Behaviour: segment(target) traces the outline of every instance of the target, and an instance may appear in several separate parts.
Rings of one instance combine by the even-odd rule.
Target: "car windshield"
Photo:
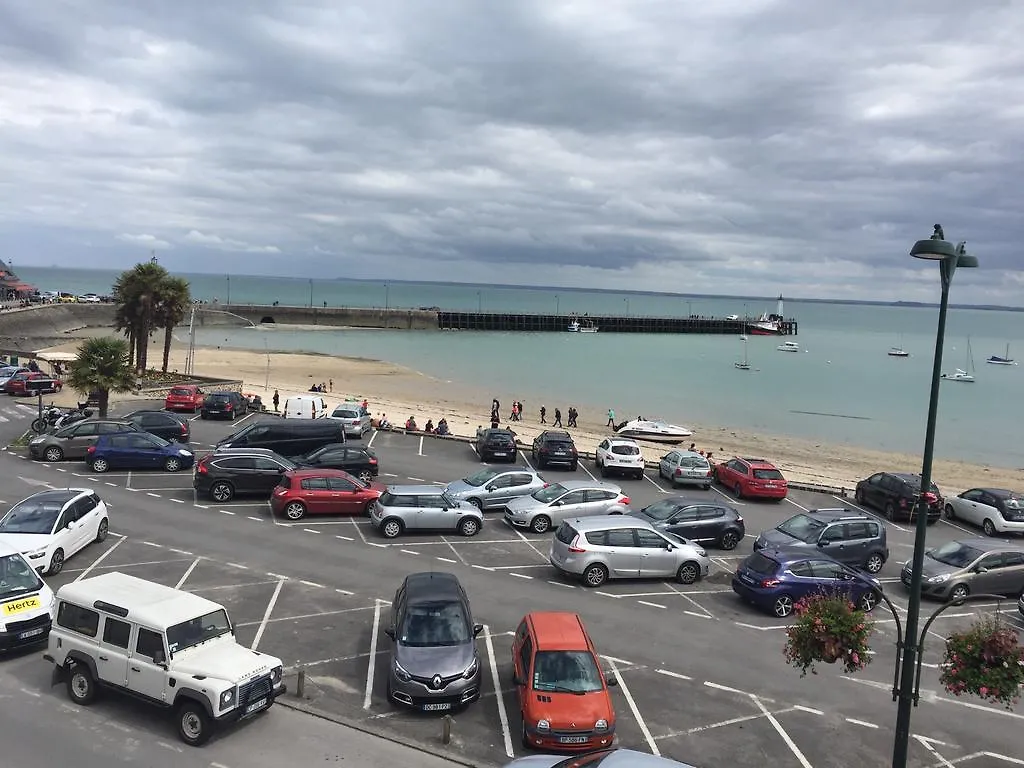
[[[760,553],[753,553],[747,559],[745,563],[747,569],[760,574],[772,574],[776,572],[778,568],[778,563],[770,558]]]
[[[0,533],[51,534],[66,501],[51,499],[35,499],[29,498],[14,506],[0,522]]]
[[[556,500],[566,493],[567,489],[560,484],[556,483],[545,487],[538,490],[532,494],[532,498],[538,501],[546,504]]]
[[[491,468],[487,468],[479,471],[463,479],[464,482],[473,487],[480,487],[498,475],[502,471]]]
[[[538,691],[573,693],[583,693],[601,691],[604,686],[597,664],[592,654],[587,651],[538,651],[535,657],[533,673],[533,688]]]
[[[618,455],[630,455],[634,456],[640,454],[640,450],[636,445],[624,444],[616,444],[611,446],[611,453]]]
[[[42,587],[42,582],[34,570],[21,555],[11,554],[0,558],[0,600],[37,590]]]
[[[172,626],[167,631],[167,638],[169,650],[172,655],[204,642],[231,632],[231,627],[226,613],[222,608],[206,614]]]
[[[753,469],[753,475],[755,479],[768,480],[779,480],[784,479],[780,471],[776,469]]]
[[[941,563],[951,566],[960,568],[968,566],[984,554],[982,550],[953,540],[927,552],[929,557]]]
[[[672,516],[678,508],[676,503],[669,501],[660,501],[652,504],[642,510],[643,514],[648,517],[655,520],[665,520]]]
[[[1015,509],[1015,510],[1024,508],[1024,496],[1016,492],[1012,492],[1003,498],[1004,505],[1009,509]]]
[[[468,619],[461,603],[455,601],[412,604],[407,610],[399,640],[400,644],[410,647],[433,647],[462,645],[472,641],[472,633]]]
[[[338,418],[357,418],[360,416],[356,411],[347,409],[336,409],[332,414],[333,417]]]
[[[149,442],[156,446],[162,448],[166,448],[172,444],[168,441],[155,435],[150,434],[146,434],[145,437]]]
[[[780,524],[776,529],[798,540],[806,542],[816,541],[820,532],[825,526],[822,522],[803,514],[800,514]]]
[[[192,395],[192,391],[188,389],[180,388],[176,388],[171,390],[170,394],[174,396],[179,396],[188,397]]]

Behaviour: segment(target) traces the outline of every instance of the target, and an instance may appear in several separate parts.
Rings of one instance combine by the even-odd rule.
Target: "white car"
[[[22,554],[37,572],[52,575],[60,573],[66,560],[93,542],[102,542],[107,538],[109,526],[107,506],[91,489],[69,488],[43,491],[29,497],[14,505],[0,521],[0,541]]]
[[[603,477],[616,473],[642,479],[645,468],[645,460],[639,447],[635,441],[625,438],[609,437],[601,441],[595,452],[595,465]]]
[[[53,593],[19,552],[0,541],[0,652],[45,642],[50,631],[54,599]]]
[[[945,511],[948,519],[968,522],[981,527],[987,536],[995,536],[1002,533],[1013,533],[1024,534],[1024,494],[1004,489],[976,488],[946,499]]]
[[[78,297],[78,303],[101,303],[101,299],[97,294],[88,293]]]

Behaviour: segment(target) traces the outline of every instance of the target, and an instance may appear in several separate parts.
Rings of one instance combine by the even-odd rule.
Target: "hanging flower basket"
[[[1018,700],[1024,677],[1024,647],[1020,646],[1018,633],[997,616],[980,619],[964,631],[951,634],[947,639],[945,656],[940,681],[948,692],[957,696],[968,694],[1003,705],[1010,710]]]
[[[849,673],[863,669],[870,661],[870,650],[867,642],[874,630],[873,622],[868,620],[865,612],[857,608],[845,593],[820,593],[802,599],[794,605],[796,620],[787,630],[787,639],[783,653],[788,663],[801,670],[801,677],[808,673],[817,674],[815,663],[842,663],[844,670]]]

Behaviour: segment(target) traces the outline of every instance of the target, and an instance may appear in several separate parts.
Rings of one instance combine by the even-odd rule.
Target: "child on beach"
[[[542,405],[540,408],[540,424],[546,424],[546,407]]]

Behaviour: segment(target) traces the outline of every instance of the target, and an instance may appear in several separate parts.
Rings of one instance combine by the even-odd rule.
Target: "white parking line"
[[[879,726],[873,723],[853,718],[845,718],[846,722],[856,725],[873,729],[879,729]]]
[[[401,549],[400,552],[411,555],[418,556],[420,553],[417,551],[406,549]]]
[[[790,504],[806,512],[810,509],[794,501],[787,496],[785,500]]]
[[[671,585],[666,583],[669,589],[691,604],[707,618],[714,618],[713,614],[702,605],[685,593]],[[688,611],[684,611],[684,613],[692,614],[694,612]]]
[[[582,469],[593,481],[597,482],[597,479],[594,474],[590,472],[590,471],[584,463],[578,461],[578,468]]]
[[[514,577],[516,577],[527,580],[532,580],[533,578],[534,577],[523,574],[512,572],[509,574]]]
[[[666,494],[670,491],[665,490],[661,485],[650,477],[645,473],[642,477],[649,482],[661,493]]]
[[[495,698],[497,702],[499,721],[501,725],[504,744],[507,757],[511,758],[515,757],[512,743],[509,722],[501,687],[491,633],[488,626],[484,624],[484,640],[494,689],[496,693]]]
[[[359,537],[365,545],[368,543],[366,538],[359,525],[357,525],[354,519],[350,519],[349,521],[358,534]]]
[[[257,630],[256,634],[250,647],[251,650],[256,650],[262,637],[280,594],[286,580],[282,579],[277,582],[273,593],[267,605],[261,622]]]
[[[442,536],[442,538],[451,550],[458,560],[463,566],[468,565],[466,561],[463,557],[454,546],[446,539],[448,538]],[[445,559],[443,558],[437,558],[440,559]]]
[[[424,436],[420,436],[419,440],[418,451],[418,456],[424,456],[423,450],[424,440]]]
[[[127,540],[127,537],[123,537],[115,543],[95,560],[84,570],[73,580],[76,582],[83,579],[94,569],[98,566],[119,546]]]
[[[513,529],[516,534],[520,537],[521,541],[526,543],[540,558],[546,562],[548,561],[548,557],[543,554],[522,532],[517,529]]]
[[[448,558],[442,557],[436,557],[435,559],[439,561],[451,564],[456,564],[457,562],[456,560]]]
[[[750,697],[786,744],[804,768],[812,768],[810,763],[786,731],[775,717],[764,705],[758,697],[751,695]]]
[[[182,576],[175,585],[175,589],[181,589],[183,585],[201,561],[202,558],[197,557],[189,566]]]
[[[375,430],[369,439],[366,444],[367,449],[368,448],[372,447],[372,445],[376,437],[379,433],[379,432]]]
[[[637,603],[651,607],[663,609],[667,609],[667,606],[660,604],[642,600],[638,600]]]
[[[520,450],[519,453],[526,466],[533,470],[534,468],[530,461],[522,450]]]
[[[731,504],[741,506],[745,503],[737,499],[733,496],[725,493],[714,484],[711,486],[711,490],[723,497],[729,500]]]
[[[368,711],[371,707],[372,701],[372,693],[375,670],[381,611],[381,601],[375,598],[374,605],[374,612],[371,633],[368,666],[364,694],[363,709]]]
[[[691,681],[693,678],[689,676],[679,673],[674,672],[669,670],[661,669],[657,669],[656,673],[673,678],[687,681]]]
[[[646,741],[652,753],[657,756],[661,755],[659,748],[639,710],[624,680],[615,663],[611,658],[604,657],[609,663],[614,674],[618,682],[618,686],[621,690]]]

